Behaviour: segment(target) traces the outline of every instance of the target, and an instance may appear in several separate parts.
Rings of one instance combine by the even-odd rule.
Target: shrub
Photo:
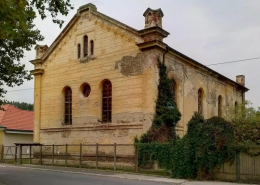
[[[158,143],[142,144],[138,144],[139,154],[139,164],[141,167],[145,166],[152,167],[153,161],[157,160],[160,166],[166,169],[171,170],[173,178],[188,178],[211,179],[212,175],[212,168],[218,167],[225,162],[234,159],[236,151],[234,139],[234,133],[232,124],[219,117],[213,117],[207,120],[197,113],[195,113],[188,124],[188,132],[182,139],[178,139],[175,143],[168,143],[164,144]]]
[[[253,108],[251,103],[249,101],[245,101],[243,104],[239,104],[235,107],[230,107],[227,112],[226,118],[225,119],[232,123],[234,128],[235,136],[236,143],[242,147],[242,148],[246,148],[251,145],[260,145],[260,111]]]

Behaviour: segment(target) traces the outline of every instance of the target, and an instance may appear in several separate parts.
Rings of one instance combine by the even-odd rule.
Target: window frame
[[[86,34],[83,38],[83,55],[84,57],[88,56],[88,37]]]
[[[67,125],[72,125],[72,89],[69,87],[65,87],[64,92],[64,124]]]
[[[108,80],[104,80],[102,84],[102,122],[105,123],[111,123],[112,121],[112,83]]]
[[[81,57],[81,44],[78,44],[77,47],[77,58],[80,59]]]
[[[202,115],[203,115],[203,97],[204,95],[203,90],[201,87],[198,91],[198,113]]]
[[[218,97],[218,117],[222,117],[222,97],[220,94]]]
[[[175,80],[173,78],[172,80],[172,88],[173,96],[173,100],[176,104],[177,102],[177,96],[175,95],[177,95],[176,91],[177,93],[177,84]]]
[[[90,42],[90,47],[91,49],[90,54],[93,55],[94,55],[94,41],[92,39]]]

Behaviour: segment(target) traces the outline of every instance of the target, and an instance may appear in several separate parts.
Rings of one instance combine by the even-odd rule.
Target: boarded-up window
[[[103,83],[102,94],[102,121],[106,123],[111,122],[112,106],[112,85],[110,81],[109,80],[105,80]]]
[[[91,49],[91,55],[94,55],[94,41],[92,40],[90,41]]]
[[[221,117],[222,117],[222,96],[219,96],[218,99],[218,116]]]
[[[79,43],[77,48],[78,58],[82,57],[81,56],[81,45]]]
[[[84,39],[84,57],[88,55],[88,36],[85,35],[83,41]]]
[[[202,89],[199,89],[198,92],[198,113],[202,115],[203,113],[203,93]]]
[[[68,125],[72,125],[72,91],[70,87],[66,87],[65,92],[65,124]]]
[[[176,83],[174,79],[172,79],[172,85],[173,97],[173,101],[176,102]]]

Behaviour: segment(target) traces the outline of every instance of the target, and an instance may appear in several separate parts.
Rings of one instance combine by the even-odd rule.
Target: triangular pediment
[[[123,36],[127,34],[130,35],[139,37],[138,34],[138,30],[135,29],[112,18],[101,13],[97,11],[96,6],[90,3],[89,4],[81,6],[78,10],[76,14],[74,16],[66,26],[55,40],[44,54],[40,57],[41,63],[43,63],[57,47],[58,46],[59,46],[61,42],[68,33],[73,29],[75,29],[75,26],[80,20],[82,25],[83,21],[79,19],[83,17],[84,17],[84,21],[91,21],[95,24],[96,24],[105,28],[109,31],[114,31],[116,35],[117,34],[121,34]]]

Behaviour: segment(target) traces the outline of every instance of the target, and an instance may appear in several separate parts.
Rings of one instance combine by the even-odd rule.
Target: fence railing
[[[235,160],[233,163],[229,162],[227,162],[221,165],[220,169],[215,169],[213,173],[214,174],[214,178],[219,180],[243,182],[256,183],[260,183],[260,147],[250,147],[250,151],[253,153],[250,155],[246,153],[242,152],[237,153],[236,156]],[[254,154],[258,154],[259,155],[254,155]]]
[[[69,144],[61,145],[51,145],[29,146],[6,146],[2,145],[0,151],[1,163],[7,163],[5,162],[16,164],[28,163],[28,164],[51,165],[75,166],[80,168],[85,166],[89,166],[97,168],[101,167],[101,168],[109,166],[109,168],[116,170],[118,165],[122,167],[125,165],[131,168],[136,172],[138,171],[138,153],[137,148],[135,144],[100,144],[81,144],[67,145]],[[107,166],[102,165],[102,163],[106,163]]]

